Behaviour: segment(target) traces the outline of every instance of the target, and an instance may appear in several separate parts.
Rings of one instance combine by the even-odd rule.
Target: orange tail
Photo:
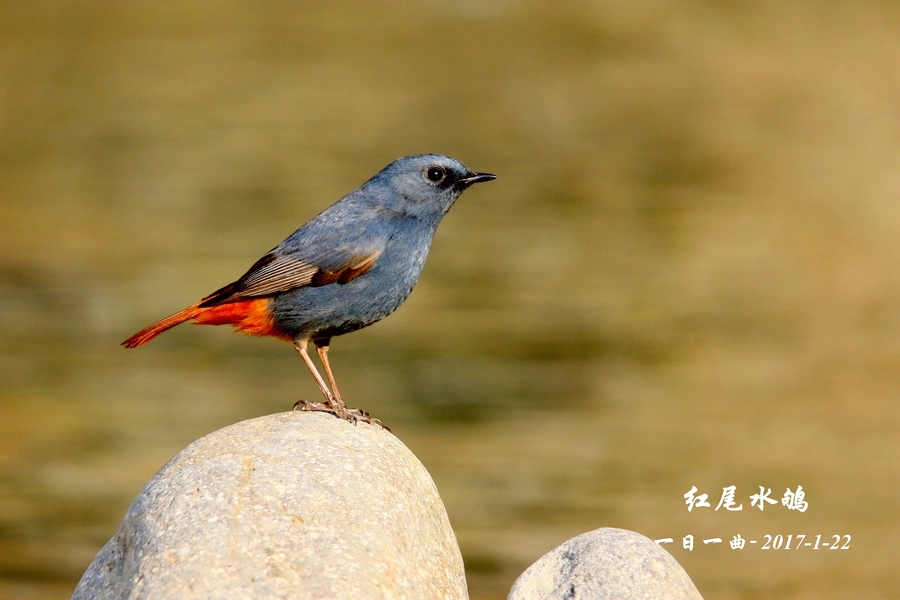
[[[126,348],[134,348],[144,344],[169,329],[183,322],[196,318],[203,311],[197,303],[151,325],[143,329],[120,344]]]
[[[232,325],[237,330],[254,336],[272,336],[289,341],[293,338],[276,327],[269,309],[269,298],[255,299],[204,307],[199,306],[203,301],[182,310],[138,332],[121,343],[126,348],[135,348],[149,341],[158,335],[183,322],[191,320],[196,324],[222,325],[227,324]]]

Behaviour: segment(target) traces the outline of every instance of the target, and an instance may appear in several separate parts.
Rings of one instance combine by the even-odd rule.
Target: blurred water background
[[[227,328],[181,326],[143,348],[125,353],[117,344],[126,336],[231,281],[290,232],[398,156],[419,152],[447,153],[500,179],[469,191],[443,222],[421,281],[406,305],[379,325],[334,341],[332,358],[346,398],[383,419],[429,468],[444,498],[463,551],[473,599],[503,599],[515,577],[540,555],[572,536],[602,526],[619,526],[664,539],[707,599],[900,598],[900,163],[900,5],[890,1],[590,2],[380,0],[368,2],[6,0],[0,14],[0,598],[64,599],[148,478],[186,444],[222,426],[317,399],[318,389],[288,344],[231,334]],[[737,534],[762,542],[764,534],[852,535],[850,550],[730,550],[727,541]],[[683,495],[695,485],[715,503],[731,484],[744,511],[686,510]],[[777,499],[802,484],[810,510],[749,507],[761,484]],[[697,538],[693,552],[681,548],[688,533]]]

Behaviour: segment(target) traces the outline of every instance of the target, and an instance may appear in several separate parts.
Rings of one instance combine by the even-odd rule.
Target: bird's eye
[[[440,167],[429,167],[426,173],[427,179],[435,183],[439,183],[445,179],[446,173],[444,169]]]

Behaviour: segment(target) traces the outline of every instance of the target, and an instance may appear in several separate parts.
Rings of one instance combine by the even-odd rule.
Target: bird
[[[318,214],[255,262],[240,278],[187,307],[139,331],[121,343],[126,349],[140,346],[180,323],[231,325],[236,331],[255,336],[271,336],[292,343],[322,392],[325,402],[299,401],[294,405],[302,410],[325,411],[350,422],[381,423],[364,410],[347,407],[340,392],[328,356],[331,338],[370,326],[395,311],[408,298],[424,266],[436,228],[462,192],[474,184],[496,180],[496,174],[474,172],[458,160],[438,154],[418,154],[396,159],[360,186]],[[310,342],[314,345],[328,381],[319,373],[307,349]]]

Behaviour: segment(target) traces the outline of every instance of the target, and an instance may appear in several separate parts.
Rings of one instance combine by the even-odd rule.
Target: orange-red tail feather
[[[134,348],[147,342],[167,330],[183,322],[191,320],[196,324],[206,324],[215,325],[230,324],[237,330],[251,335],[262,336],[272,336],[291,341],[291,336],[279,330],[275,325],[269,310],[270,300],[266,298],[255,299],[204,307],[199,306],[202,302],[186,308],[138,332],[121,343],[126,348]]]
[[[183,322],[194,319],[203,311],[197,303],[151,325],[143,329],[120,344],[126,348],[134,348],[146,343],[165,331]]]

